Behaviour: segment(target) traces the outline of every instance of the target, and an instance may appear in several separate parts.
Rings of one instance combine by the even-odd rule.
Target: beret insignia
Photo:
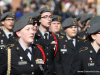
[[[61,16],[59,16],[58,19],[58,21],[61,21]]]
[[[32,17],[28,17],[30,18],[30,22],[33,23]]]
[[[76,20],[73,20],[73,24],[76,25]]]
[[[12,14],[13,18],[15,15],[13,11]]]

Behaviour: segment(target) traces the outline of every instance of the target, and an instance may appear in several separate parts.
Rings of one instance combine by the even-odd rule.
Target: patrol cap
[[[86,22],[86,21],[91,19],[91,18],[95,16],[95,14],[88,14],[88,15],[83,17],[83,18],[80,19],[80,23]]]
[[[96,16],[92,18],[91,19],[88,24],[89,25],[91,26],[92,25],[96,23],[99,23],[100,21],[100,16]]]
[[[4,26],[3,25],[0,21],[0,26]]]
[[[23,19],[27,17],[31,17],[30,16],[34,19],[39,19],[39,13],[37,12],[30,12],[25,14],[20,18],[24,18]]]
[[[62,24],[62,27],[66,27],[75,26],[77,25],[77,23],[76,19],[72,18],[67,18],[67,20],[66,18]]]
[[[32,24],[33,24],[33,20],[32,17],[27,17],[23,19],[24,18],[22,18],[15,23],[13,31],[15,32],[20,30],[27,25]]]
[[[100,22],[98,23],[96,23],[92,25],[92,26],[87,29],[87,33],[92,34],[100,31]]]
[[[0,21],[1,21],[8,17],[15,18],[15,13],[13,12],[8,12],[4,13],[1,17]]]
[[[52,21],[56,21],[61,22],[62,18],[61,16],[57,15],[53,15],[53,17]]]
[[[50,12],[50,11],[49,7],[45,7],[40,9],[37,11],[40,15],[41,14],[45,12]]]

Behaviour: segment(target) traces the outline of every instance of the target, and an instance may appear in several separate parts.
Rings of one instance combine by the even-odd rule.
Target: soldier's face
[[[41,14],[41,19],[40,20],[41,24],[39,25],[42,25],[44,27],[49,28],[51,24],[52,18],[52,16],[50,12],[46,12]]]
[[[57,21],[53,21],[51,24],[50,29],[50,31],[54,33],[58,33],[59,32],[61,27],[61,23]]]
[[[71,26],[65,29],[65,31],[67,36],[71,39],[75,37],[77,33],[77,26]]]
[[[92,34],[91,36],[95,43],[96,44],[100,46],[100,32],[96,33],[98,34]]]
[[[14,22],[15,21],[14,18],[7,18],[3,21],[2,22],[3,26],[4,24],[4,29],[9,30],[11,30],[13,28]]]
[[[19,41],[22,43],[29,43],[29,44],[33,42],[34,37],[35,33],[34,30],[34,26],[32,25],[27,25],[19,31],[16,32],[17,36],[19,37]]]

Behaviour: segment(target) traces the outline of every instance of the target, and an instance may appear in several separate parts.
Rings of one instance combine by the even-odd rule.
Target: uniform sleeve
[[[82,74],[78,71],[82,71],[82,59],[79,53],[80,52],[76,52],[73,58],[72,65],[70,72],[70,75],[80,75]]]
[[[63,64],[62,66],[61,57],[59,46],[59,43],[58,45],[58,49],[55,57],[54,60],[55,65],[56,75],[64,75]]]
[[[3,50],[0,50],[0,75],[4,75],[6,73],[7,69],[7,55],[6,57],[7,53],[6,55],[7,52]]]

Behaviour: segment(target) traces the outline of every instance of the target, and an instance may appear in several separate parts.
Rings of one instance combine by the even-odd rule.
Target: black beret
[[[82,18],[87,15],[86,13],[84,14],[78,15],[76,18],[77,21],[81,19]]]
[[[25,17],[27,18],[22,18],[15,23],[14,27],[13,31],[14,29],[14,32],[18,31],[25,27],[26,25],[33,24],[33,20],[32,17]]]
[[[100,22],[98,23],[96,23],[92,25],[92,26],[87,29],[87,33],[92,34],[100,31]]]
[[[37,11],[40,15],[41,14],[45,12],[50,12],[50,11],[49,7],[45,7],[40,9]]]
[[[30,12],[28,13],[23,15],[21,18],[30,17],[30,16],[34,19],[39,19],[39,13],[37,12]]]
[[[77,25],[77,23],[76,19],[72,18],[67,18],[67,20],[66,18],[62,24],[62,27],[66,27],[75,26]]]
[[[89,21],[88,25],[90,25],[90,26],[96,23],[100,22],[100,16],[96,16],[94,17]]]
[[[4,13],[1,17],[0,21],[1,21],[8,17],[15,18],[15,13],[13,12],[8,12]]]
[[[55,15],[53,15],[53,17],[52,21],[57,21],[61,22],[62,19],[61,16]]]
[[[95,16],[95,14],[88,14],[88,15],[83,17],[83,18],[80,19],[80,23],[86,22],[86,21],[91,19],[91,18]]]

